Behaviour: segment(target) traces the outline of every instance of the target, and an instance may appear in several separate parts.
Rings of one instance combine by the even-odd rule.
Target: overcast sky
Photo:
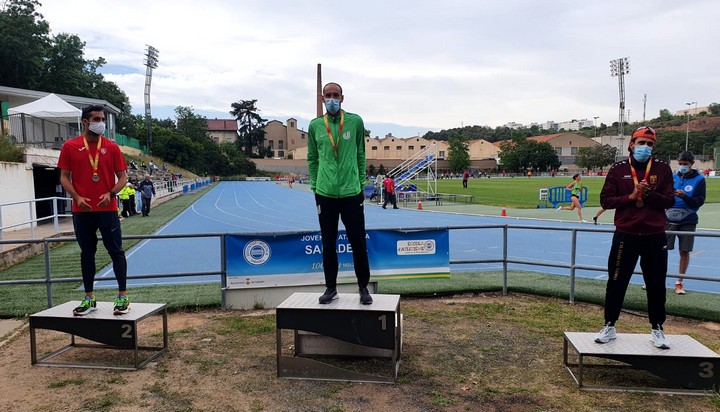
[[[87,2],[71,0],[42,0],[41,11],[54,34],[65,32],[76,34],[86,43],[86,58],[104,57],[108,62],[101,72],[128,94],[134,113],[144,113],[144,55],[146,43],[160,50],[158,69],[154,70],[151,95],[153,117],[174,117],[175,106],[189,106],[209,118],[229,118],[230,103],[255,98],[262,115],[270,119],[296,118],[304,130],[315,115],[316,64],[323,64],[323,82],[334,81],[344,86],[344,110],[360,114],[374,137],[392,133],[399,138],[466,125],[498,126],[511,121],[523,123],[593,118],[608,124],[618,120],[618,79],[610,76],[609,60],[630,56],[630,73],[625,79],[627,105],[632,123],[643,118],[643,94],[647,94],[646,118],[656,118],[660,109],[681,110],[694,100],[701,106],[720,101],[719,0],[550,1],[510,0],[381,1],[205,0]]]

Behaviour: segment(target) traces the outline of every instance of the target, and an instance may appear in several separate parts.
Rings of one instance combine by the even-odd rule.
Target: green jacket
[[[343,111],[344,117],[342,136],[338,136],[342,116],[327,116],[328,123],[334,140],[338,147],[337,157],[329,137],[323,117],[315,118],[310,122],[308,134],[308,166],[312,191],[322,196],[340,198],[355,196],[362,192],[366,177],[365,140],[365,130],[363,120],[359,115]]]

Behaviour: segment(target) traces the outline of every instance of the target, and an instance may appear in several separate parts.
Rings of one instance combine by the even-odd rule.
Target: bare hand
[[[85,197],[79,196],[76,198],[76,202],[78,205],[78,207],[84,210],[88,211],[92,210],[92,206],[88,203],[92,200],[90,199]]]
[[[646,180],[641,180],[636,186],[636,190],[637,190],[644,195],[645,194],[649,191],[650,188]]]
[[[675,190],[675,195],[679,197],[684,198],[686,195],[684,191],[682,190]]]
[[[98,204],[99,207],[104,207],[110,204],[111,198],[109,193],[105,193],[99,197],[100,201]]]

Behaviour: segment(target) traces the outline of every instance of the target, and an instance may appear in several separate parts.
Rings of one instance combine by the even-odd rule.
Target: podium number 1
[[[381,325],[381,330],[385,331],[386,329],[387,331],[387,315],[381,315],[383,316],[379,316],[378,319],[380,321]]]

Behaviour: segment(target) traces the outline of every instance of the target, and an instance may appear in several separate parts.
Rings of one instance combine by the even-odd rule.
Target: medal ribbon
[[[635,185],[639,184],[638,180],[637,173],[635,169],[632,164],[632,158],[631,156],[629,164],[630,163],[631,174]],[[650,157],[647,164],[644,176],[644,180],[646,180],[651,168],[652,162],[652,157]],[[643,204],[642,197],[639,197],[636,203],[637,203],[638,207],[642,207]]]
[[[324,121],[329,139],[334,150],[337,159],[338,153],[338,145],[335,141],[333,137],[329,123],[327,113],[324,116]],[[344,113],[341,109],[341,115],[338,136],[338,143],[343,133],[342,132],[344,124]]]
[[[88,153],[88,157],[92,168],[93,168],[93,176],[97,176],[98,165],[99,161],[99,156],[102,143],[102,137],[99,137],[97,144],[96,151],[94,160],[90,153],[90,149],[87,140],[85,136],[83,136],[84,145]]]

